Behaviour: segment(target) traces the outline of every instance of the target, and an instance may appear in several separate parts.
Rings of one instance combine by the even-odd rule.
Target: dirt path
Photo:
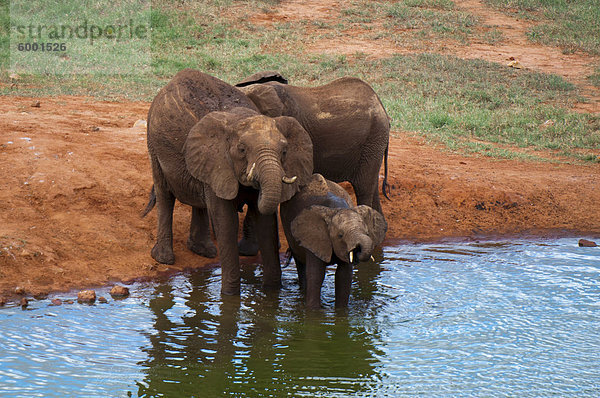
[[[600,113],[600,89],[589,84],[587,77],[594,73],[594,66],[600,64],[600,57],[580,53],[564,54],[559,48],[532,43],[527,38],[526,33],[533,26],[532,22],[517,19],[494,10],[478,0],[454,0],[456,6],[477,16],[481,22],[475,29],[481,34],[494,28],[502,34],[503,39],[498,44],[490,44],[478,39],[481,35],[473,35],[471,43],[465,46],[453,41],[437,40],[426,51],[438,52],[467,59],[481,59],[506,65],[513,60],[520,67],[540,72],[558,75],[579,87],[586,102],[575,104],[574,109],[581,112]],[[309,39],[323,34],[324,29],[315,27],[316,22],[335,24],[341,21],[341,12],[343,3],[333,0],[313,0],[309,1],[290,0],[281,2],[274,12],[254,14],[249,20],[258,25],[268,26],[276,22],[311,21],[303,35],[307,36],[306,52],[345,55],[351,57],[357,53],[361,53],[373,58],[384,58],[399,54],[408,54],[417,51],[412,47],[382,36],[376,40],[368,40],[363,37],[365,30],[358,23],[343,32],[343,36],[330,37],[314,40]],[[371,22],[374,31],[384,31],[381,21]]]
[[[45,98],[41,99],[5,97],[0,99],[0,270],[0,296],[10,294],[18,286],[33,294],[97,285],[140,277],[153,277],[168,271],[200,266],[215,262],[194,255],[185,248],[189,223],[189,209],[177,204],[175,214],[175,238],[176,266],[169,267],[155,263],[149,255],[155,236],[156,211],[143,220],[139,215],[146,203],[151,178],[143,126],[132,127],[138,119],[145,119],[149,103],[113,103],[75,97]],[[390,154],[390,179],[393,201],[383,203],[389,224],[388,242],[398,239],[425,240],[451,236],[477,236],[483,234],[535,232],[543,234],[558,230],[583,231],[589,235],[600,235],[600,193],[598,189],[600,165],[579,166],[526,163],[461,157],[436,150],[398,131],[392,140]],[[40,107],[30,107],[39,99]]]
[[[479,0],[453,0],[457,6],[479,17],[483,25],[492,26],[501,32],[504,38],[503,42],[493,45],[475,41],[467,47],[452,46],[453,53],[461,58],[474,59],[482,59],[507,65],[510,59],[516,61],[524,68],[540,72],[557,75],[578,86],[582,90],[582,94],[589,102],[575,104],[575,110],[593,113],[600,113],[600,89],[589,84],[587,77],[594,73],[594,65],[600,64],[600,58],[580,53],[564,54],[560,48],[531,43],[527,38],[526,34],[534,24],[530,22],[517,19],[496,11],[485,5]],[[483,26],[477,29],[488,29]]]

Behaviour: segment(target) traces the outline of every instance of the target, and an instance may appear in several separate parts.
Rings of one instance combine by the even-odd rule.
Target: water
[[[333,307],[333,272],[328,272],[323,292],[324,310],[306,313],[295,280],[294,266],[284,269],[284,288],[278,295],[261,292],[259,269],[250,265],[244,268],[241,298],[221,297],[219,269],[211,269],[172,277],[169,281],[133,285],[131,298],[92,306],[75,304],[51,307],[48,300],[34,301],[25,312],[18,307],[0,309],[0,396],[87,397],[163,396],[167,397],[274,396],[340,397],[453,396],[600,396],[600,248],[579,248],[573,238],[538,242],[527,241],[409,245],[385,248],[372,263],[365,263],[356,271],[350,307],[338,312]]]

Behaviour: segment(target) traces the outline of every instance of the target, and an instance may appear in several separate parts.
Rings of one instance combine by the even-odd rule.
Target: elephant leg
[[[255,210],[253,219],[254,218],[258,240],[263,266],[263,287],[270,289],[281,289],[281,270],[279,254],[279,242],[277,222],[277,213],[270,215],[263,215]]]
[[[356,195],[357,205],[363,205],[372,206],[373,194],[371,187],[371,183],[367,188],[363,182],[357,181],[356,182],[352,181],[351,184],[352,185]]]
[[[378,212],[383,215],[383,214],[380,202],[380,198],[379,194],[378,185],[376,185],[373,194],[371,203],[372,203],[371,207]]]
[[[238,246],[240,255],[245,256],[254,256],[258,254],[259,246],[254,229],[253,218],[247,213],[243,223],[243,230],[242,239],[239,241]]]
[[[352,280],[352,264],[343,262],[338,264],[336,271],[335,280],[335,304],[336,308],[347,307],[351,288]]]
[[[173,211],[175,201],[175,197],[165,186],[155,183],[155,187],[158,227],[157,239],[156,243],[151,251],[151,256],[158,262],[164,264],[174,264],[175,258],[173,250],[173,235],[172,231]]]
[[[321,302],[321,289],[325,274],[325,263],[310,252],[307,252],[306,261],[306,306],[309,308],[320,308]]]
[[[190,232],[187,244],[188,249],[197,254],[208,258],[212,258],[216,257],[217,253],[216,247],[212,241],[210,235],[210,223],[207,208],[192,207],[192,218],[190,226]]]
[[[299,285],[302,290],[306,288],[306,265],[302,263],[300,263],[296,258],[295,260],[296,267],[297,269],[298,277],[298,281]]]
[[[375,210],[382,214],[381,204],[380,204],[378,188],[378,173],[372,173],[366,176],[363,175],[355,180],[351,181],[351,184],[355,192],[357,201],[357,205],[366,205],[371,207]]]
[[[215,232],[218,246],[218,253],[220,258],[222,273],[221,278],[222,294],[227,295],[240,295],[240,276],[241,276],[237,243],[238,223],[239,223],[236,205],[231,201],[219,198],[212,191],[207,193],[207,200],[210,217],[215,228]]]

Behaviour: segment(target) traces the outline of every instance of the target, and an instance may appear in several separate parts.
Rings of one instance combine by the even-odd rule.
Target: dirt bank
[[[146,148],[144,125],[133,127],[136,121],[146,117],[148,103],[111,103],[76,97],[40,98],[0,98],[0,272],[0,296],[10,294],[18,286],[33,294],[104,284],[139,277],[152,277],[166,271],[200,266],[215,262],[194,255],[185,248],[190,209],[177,204],[175,214],[175,240],[176,266],[169,267],[155,263],[149,255],[155,235],[156,211],[143,220],[139,215],[146,203],[151,177]],[[418,139],[397,131],[390,145],[390,183],[393,187],[392,201],[383,203],[389,226],[388,239],[428,240],[451,236],[468,236],[530,232],[543,233],[558,230],[600,235],[600,193],[598,189],[600,165],[574,165],[491,160],[484,158],[463,158],[425,145]],[[36,101],[40,101],[40,107],[31,107]]]

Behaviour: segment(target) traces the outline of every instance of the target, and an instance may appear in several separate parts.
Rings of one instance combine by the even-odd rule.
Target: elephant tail
[[[154,186],[154,184],[151,189],[149,197],[149,201],[146,207],[142,213],[141,216],[143,218],[153,209],[156,203],[156,196]]]
[[[388,143],[386,147],[384,158],[384,179],[382,185],[382,193],[383,195],[386,199],[391,201],[390,197],[388,196],[388,192],[390,192],[390,189],[387,178],[388,178],[388,158],[389,140]]]

